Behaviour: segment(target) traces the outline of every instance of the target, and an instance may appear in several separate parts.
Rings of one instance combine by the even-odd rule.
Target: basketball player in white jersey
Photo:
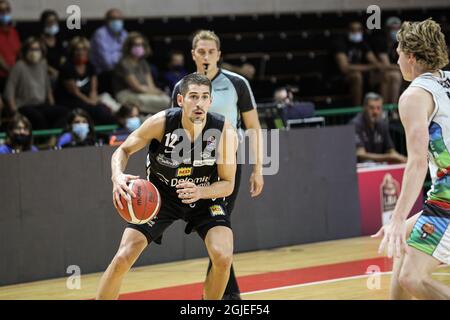
[[[449,63],[445,39],[440,27],[435,21],[429,19],[421,22],[404,22],[397,35],[399,60],[398,61],[403,78],[412,82],[399,99],[399,109],[401,120],[405,130],[408,154],[408,158],[403,180],[403,188],[389,224],[380,230],[374,237],[383,237],[379,249],[380,254],[387,248],[388,257],[395,257],[390,294],[391,299],[450,299],[450,288],[432,278],[432,274],[441,263],[450,265],[450,84],[450,72],[440,70]],[[406,220],[421,191],[428,167],[432,178],[432,185],[421,212]]]

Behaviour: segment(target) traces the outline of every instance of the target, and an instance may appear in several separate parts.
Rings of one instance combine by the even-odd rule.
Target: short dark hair
[[[25,128],[29,130],[31,138],[28,143],[27,145],[23,146],[23,151],[31,150],[33,143],[32,126],[30,122],[26,117],[22,115],[17,113],[13,117],[7,126],[7,132],[6,130],[8,140],[11,142],[14,134],[14,131],[21,121],[25,126]]]
[[[40,23],[42,30],[45,26],[46,20],[50,17],[54,16],[57,19],[55,20],[59,20],[59,18],[57,12],[51,9],[47,9],[41,13],[40,19]]]
[[[87,112],[80,108],[76,108],[69,113],[66,119],[66,124],[63,132],[72,132],[72,124],[75,119],[77,116],[85,118],[87,120],[89,128],[89,132],[87,138],[90,141],[95,142],[95,139],[96,135],[95,130],[94,123],[91,117]]]
[[[186,75],[182,80],[180,86],[180,94],[184,96],[186,95],[186,94],[189,90],[189,85],[193,84],[196,85],[204,85],[208,86],[210,94],[212,90],[212,86],[211,82],[206,76],[199,73],[193,73]]]
[[[24,60],[26,57],[26,55],[32,45],[36,43],[38,44],[41,50],[42,54],[42,60],[46,55],[47,51],[45,45],[36,37],[30,37],[26,39],[22,45],[22,46],[20,54],[20,58]]]

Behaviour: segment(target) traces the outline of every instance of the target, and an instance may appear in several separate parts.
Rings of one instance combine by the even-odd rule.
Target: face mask
[[[363,38],[363,36],[362,32],[357,32],[353,33],[350,33],[349,36],[349,40],[352,42],[357,43],[362,42]]]
[[[141,122],[139,118],[140,117],[131,117],[133,118],[128,118],[126,121],[126,128],[131,132],[132,132],[138,128],[140,127]]]
[[[18,134],[14,134],[12,137],[12,141],[13,145],[20,146],[25,146],[29,144],[31,139],[31,135]]]
[[[27,59],[32,63],[36,63],[40,61],[42,57],[42,55],[41,51],[37,51],[33,50],[34,51],[29,51],[27,54]]]
[[[7,25],[11,23],[12,19],[11,15],[7,14],[3,15],[0,15],[0,23],[4,25]]]
[[[124,26],[123,20],[115,19],[116,20],[111,20],[108,25],[112,32],[113,31],[115,33],[119,33],[123,30],[123,26]]]
[[[84,141],[86,138],[90,130],[89,131],[89,127],[88,123],[76,123],[72,125],[72,130],[75,135],[81,140]]]
[[[74,63],[77,65],[84,65],[88,63],[89,59],[88,60],[88,55],[86,54],[81,54],[83,55],[78,55],[74,57]]]
[[[139,45],[137,46],[133,46],[131,51],[132,55],[136,57],[136,58],[140,58],[144,56],[145,52],[145,50],[143,46]]]
[[[54,25],[45,28],[44,31],[47,35],[53,36],[57,34],[59,32],[59,28],[58,24],[54,24]]]
[[[391,31],[390,34],[391,39],[393,42],[397,42],[397,31]]]

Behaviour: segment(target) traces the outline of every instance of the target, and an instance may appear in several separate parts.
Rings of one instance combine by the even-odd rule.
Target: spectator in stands
[[[360,22],[354,21],[349,24],[347,38],[337,39],[334,43],[335,58],[339,69],[345,76],[350,86],[350,90],[352,98],[352,105],[361,105],[365,79],[368,82],[375,78],[376,72],[378,71],[379,80],[383,86],[391,86],[397,79],[385,65],[379,62],[372,50],[364,38],[363,26]]]
[[[147,40],[140,34],[136,32],[131,32],[127,38],[123,47],[123,56],[116,67],[114,80],[113,84],[115,89],[117,100],[122,104],[129,102],[139,105],[142,112],[154,114],[169,107],[170,103],[170,99],[162,90],[155,86],[150,67],[145,58],[150,54],[150,48]]]
[[[118,119],[119,128],[111,134],[109,141],[109,145],[117,146],[124,142],[128,135],[135,130],[140,126],[142,122],[140,116],[140,110],[138,105],[129,103],[123,105],[116,114],[116,118]]]
[[[278,104],[278,105],[281,110],[281,116],[284,122],[291,119],[302,119],[306,118],[313,117],[315,112],[315,105],[311,102],[301,102],[295,99],[294,94],[298,89],[290,86],[287,86],[276,89],[274,93],[274,102]]]
[[[103,125],[116,123],[116,120],[109,108],[100,102],[98,96],[98,81],[93,66],[89,62],[89,41],[83,37],[74,37],[69,44],[69,52],[68,59],[61,70],[59,82],[60,90],[59,100],[61,104],[65,105],[72,109],[80,108],[86,111],[92,118],[95,124]]]
[[[390,78],[390,81],[386,82],[385,81],[381,82],[380,91],[381,94],[384,98],[386,103],[398,103],[398,99],[400,94],[402,83],[402,76],[399,67],[397,63],[398,59],[397,48],[397,40],[396,35],[401,26],[401,20],[397,17],[389,17],[386,22],[386,28],[377,36],[375,36],[372,42],[372,46],[377,57],[385,67],[386,77]]]
[[[124,27],[123,13],[119,10],[114,8],[107,11],[105,17],[105,23],[103,26],[96,30],[91,39],[91,60],[97,74],[100,74],[106,71],[112,71],[121,58],[123,45],[127,37],[127,32]]]
[[[47,68],[47,63],[43,57],[45,50],[42,43],[37,38],[31,37],[26,40],[21,51],[21,58],[11,70],[5,89],[4,95],[8,105],[10,114],[14,114],[17,110],[28,118],[32,124],[34,129],[44,129],[61,125],[64,118],[68,114],[68,109],[64,107],[55,105],[54,99]]]
[[[92,63],[99,78],[99,82],[105,85],[104,91],[112,92],[111,83],[111,74],[114,68],[122,56],[122,51],[123,45],[128,34],[124,27],[124,21],[122,12],[119,10],[114,8],[107,11],[105,15],[105,23],[103,26],[96,30],[91,39],[91,50],[90,54]]]
[[[184,76],[188,74],[188,72],[185,67],[185,59],[184,54],[180,51],[172,51],[169,55],[168,71],[163,74],[165,84],[166,84],[171,92],[178,81],[180,81]]]
[[[59,20],[56,11],[52,10],[45,10],[41,15],[40,19],[41,31],[41,40],[45,47],[46,51],[46,57],[50,78],[53,84],[56,84],[59,73],[60,67],[64,64],[65,60],[65,50],[61,41],[56,37],[59,32]]]
[[[363,106],[363,111],[355,116],[350,123],[355,125],[356,135],[356,144],[357,148],[356,153],[358,158],[358,162],[378,162],[401,163],[406,163],[407,158],[397,152],[389,132],[388,123],[382,118],[383,106],[383,100],[382,96],[376,93],[370,92],[365,95]]]
[[[0,154],[5,154],[18,153],[28,151],[34,152],[38,151],[37,147],[33,145],[32,126],[28,119],[22,115],[16,114],[11,121],[8,126],[6,134],[7,134],[6,142],[4,145],[0,145]]]
[[[20,51],[21,44],[18,33],[12,24],[11,9],[9,1],[5,0],[0,0],[0,90],[3,91],[9,73],[16,62],[17,57]]]
[[[96,137],[95,130],[93,122],[91,118],[87,112],[81,109],[74,109],[69,115],[67,119],[67,123],[64,130],[63,134],[59,138],[56,145],[57,148],[66,148],[84,146],[91,146],[96,145]]]

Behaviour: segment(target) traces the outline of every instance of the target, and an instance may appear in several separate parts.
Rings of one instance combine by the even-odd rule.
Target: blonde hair
[[[80,45],[84,47],[88,50],[90,49],[90,43],[88,39],[84,37],[78,36],[76,36],[70,41],[69,46],[69,54],[72,56],[75,52],[78,46]]]
[[[215,31],[205,30],[201,30],[197,32],[194,35],[192,42],[192,49],[195,50],[198,42],[201,40],[210,40],[215,41],[217,46],[217,50],[221,51],[220,50],[220,40],[218,36],[213,32]]]
[[[427,69],[430,70],[435,70],[443,68],[449,63],[447,47],[445,41],[444,33],[442,33],[440,25],[430,18],[420,22],[411,22],[407,21],[403,23],[397,35],[397,39],[399,43],[399,49],[406,54],[411,54],[416,58],[417,62]]]

